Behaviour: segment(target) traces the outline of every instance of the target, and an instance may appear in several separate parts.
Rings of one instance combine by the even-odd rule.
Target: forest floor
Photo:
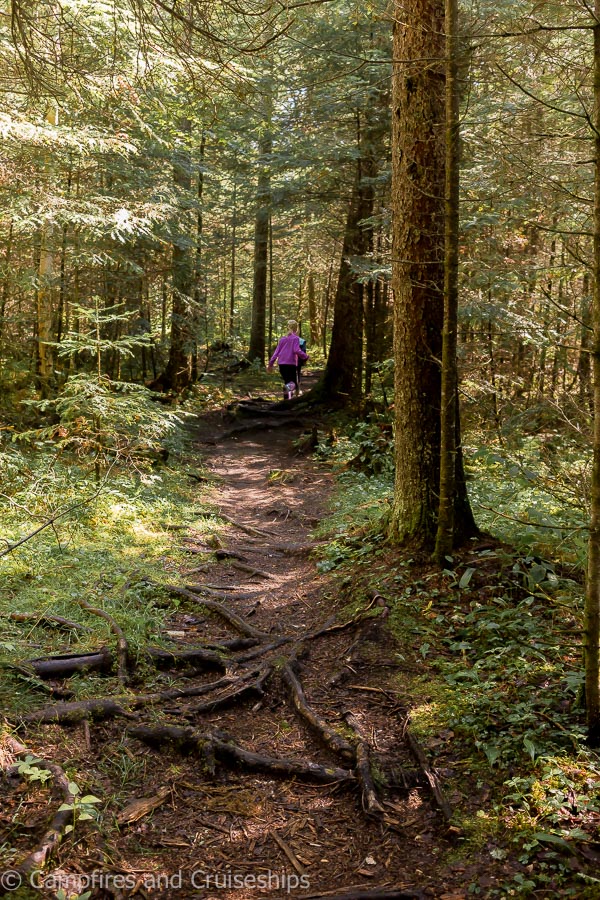
[[[179,535],[189,554],[189,564],[172,574],[179,604],[170,617],[165,634],[178,651],[240,639],[246,643],[230,646],[228,663],[195,660],[196,670],[169,668],[151,682],[154,699],[116,714],[68,725],[31,723],[20,739],[36,756],[87,772],[86,784],[105,804],[100,823],[85,822],[85,801],[80,799],[73,833],[61,844],[33,891],[24,882],[12,897],[48,896],[143,897],[254,900],[258,898],[436,898],[444,900],[513,894],[502,886],[527,869],[510,849],[495,853],[490,841],[469,841],[452,819],[455,810],[474,819],[490,798],[490,784],[476,777],[449,730],[441,729],[435,744],[435,769],[428,767],[429,747],[422,748],[408,722],[412,699],[405,683],[414,673],[427,674],[423,658],[401,646],[388,627],[389,609],[383,586],[386,558],[365,558],[344,581],[317,568],[314,529],[325,515],[334,480],[330,469],[297,450],[293,442],[306,427],[291,412],[248,399],[234,420],[220,411],[207,415],[193,426],[193,441],[208,480],[197,487],[203,512],[229,524],[217,539],[193,527]],[[50,801],[15,795],[15,785],[2,786],[7,820],[20,802],[26,806],[29,826],[16,840],[17,857],[36,846]],[[371,769],[374,784],[356,774]],[[204,685],[217,681],[217,687],[203,694]],[[129,684],[138,694],[148,686]]]

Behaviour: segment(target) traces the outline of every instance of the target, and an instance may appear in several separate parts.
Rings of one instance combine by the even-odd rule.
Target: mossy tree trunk
[[[394,68],[392,90],[392,161],[393,257],[395,392],[395,450],[396,476],[390,535],[397,541],[413,540],[429,545],[436,533],[439,488],[441,372],[444,268],[444,184],[445,162],[444,125],[445,118],[444,69],[444,0],[405,0],[404,4],[396,3],[394,29]]]

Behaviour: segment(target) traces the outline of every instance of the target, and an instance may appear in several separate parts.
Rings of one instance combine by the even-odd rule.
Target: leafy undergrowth
[[[104,464],[99,484],[95,478],[94,456],[65,447],[46,433],[27,443],[6,440],[0,447],[0,519],[2,523],[0,620],[2,624],[0,663],[4,670],[0,688],[0,700],[9,718],[46,702],[47,691],[43,683],[18,665],[25,660],[52,655],[84,653],[115,644],[109,623],[81,607],[80,600],[113,616],[125,633],[131,656],[146,645],[169,646],[162,627],[178,603],[161,588],[185,562],[185,552],[181,548],[181,536],[190,526],[209,537],[225,525],[197,511],[202,499],[202,485],[211,481],[187,446],[184,411],[178,411],[177,426],[169,430],[168,454]],[[89,673],[69,680],[74,698],[81,699],[121,689],[117,680]],[[217,387],[199,386],[187,402],[188,409],[206,409],[223,401],[223,394]],[[45,616],[61,616],[80,628],[51,627]],[[55,517],[55,521],[17,547],[18,542]],[[27,614],[27,621],[14,621],[13,613]]]
[[[519,895],[597,897],[600,889],[600,757],[587,747],[581,703],[583,677],[581,640],[583,596],[580,578],[564,578],[565,567],[530,554],[532,545],[538,548],[542,532],[529,530],[509,547],[496,537],[474,540],[440,572],[426,559],[414,559],[387,544],[385,526],[391,493],[391,480],[346,471],[341,475],[329,518],[320,531],[330,539],[319,564],[322,569],[336,572],[349,599],[365,584],[377,589],[389,601],[391,629],[396,639],[398,667],[397,691],[411,711],[411,723],[441,775],[455,810],[452,822],[461,834],[453,856],[466,862],[479,850],[508,865],[505,883],[484,893],[486,897]],[[496,486],[495,501],[503,497],[506,502],[534,489],[519,469],[513,471],[511,485],[506,485],[506,460],[495,460],[484,476]],[[545,516],[560,514],[549,496]],[[469,890],[474,896],[483,892],[474,880]],[[475,495],[483,497],[486,486],[483,478]]]

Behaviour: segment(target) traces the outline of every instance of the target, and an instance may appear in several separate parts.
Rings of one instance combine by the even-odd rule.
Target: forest
[[[600,0],[0,0],[0,612],[0,894],[22,898],[298,898],[339,900],[600,897]],[[305,340],[308,359],[287,394],[273,354],[287,331]]]

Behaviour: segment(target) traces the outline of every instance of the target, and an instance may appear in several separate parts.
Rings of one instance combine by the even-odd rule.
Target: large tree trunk
[[[594,47],[594,132],[595,158],[593,296],[593,313],[594,329],[592,353],[594,408],[593,465],[587,580],[584,631],[585,665],[585,688],[586,708],[589,742],[594,746],[600,745],[599,643],[600,639],[600,0],[595,0]]]
[[[456,477],[458,396],[457,347],[458,313],[459,228],[459,143],[460,133],[458,77],[458,0],[445,0],[446,60],[446,79],[445,92],[446,118],[445,141],[446,145],[445,196],[445,253],[444,276],[444,311],[441,382],[441,413],[440,482],[438,516],[435,550],[436,561],[442,568],[446,564],[444,559],[452,554],[454,540]]]
[[[392,140],[393,168],[392,195],[393,223],[393,262],[392,279],[395,301],[394,344],[395,370],[395,442],[396,478],[390,533],[396,541],[412,539],[429,545],[435,535],[439,492],[441,373],[444,267],[444,184],[445,162],[444,129],[444,0],[407,0],[402,4],[396,2],[394,36],[394,70],[392,94],[393,135]]]

